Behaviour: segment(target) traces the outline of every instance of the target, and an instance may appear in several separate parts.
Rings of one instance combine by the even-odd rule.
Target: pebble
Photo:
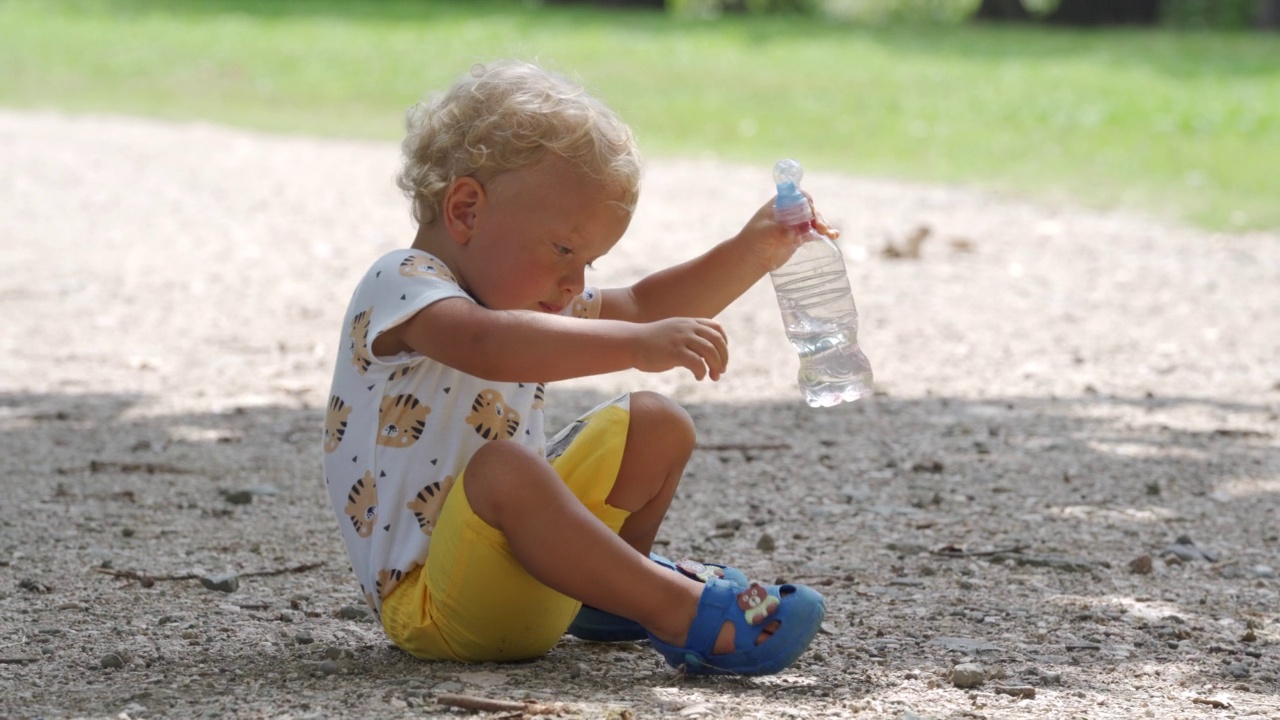
[[[970,688],[982,685],[986,679],[986,674],[982,665],[978,663],[961,663],[952,668],[949,675],[949,679],[956,688]]]
[[[1240,679],[1247,678],[1250,674],[1250,668],[1244,663],[1231,663],[1226,669],[1227,673],[1231,675],[1234,678]]]
[[[372,615],[367,607],[349,605],[341,607],[338,613],[340,618],[353,620],[366,620]]]
[[[294,635],[294,639],[297,644],[305,645],[314,643],[314,638],[310,631],[304,630],[298,632]]]
[[[244,505],[249,504],[253,501],[254,493],[250,490],[245,490],[224,490],[222,493],[224,500],[230,504],[237,505]]]
[[[1164,556],[1172,555],[1183,561],[1189,562],[1201,560],[1216,562],[1219,558],[1219,554],[1214,551],[1197,547],[1188,535],[1182,535],[1177,538],[1173,544],[1163,549],[1160,554]]]
[[[119,654],[113,653],[109,653],[101,657],[99,664],[103,669],[116,669],[123,668],[125,664],[124,660]]]
[[[763,552],[773,552],[777,547],[775,539],[767,532],[761,535],[757,543],[757,549]]]
[[[324,660],[319,665],[320,672],[326,675],[332,675],[337,673],[341,670],[339,664],[333,660]]]
[[[1146,575],[1151,573],[1153,568],[1153,562],[1151,556],[1145,554],[1131,560],[1129,564],[1129,569],[1132,574]]]
[[[199,578],[201,583],[206,589],[227,593],[235,592],[239,587],[239,580],[237,575],[231,575],[209,576]]]

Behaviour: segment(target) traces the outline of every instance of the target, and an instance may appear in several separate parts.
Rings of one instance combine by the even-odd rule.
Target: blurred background
[[[1280,227],[1280,0],[350,0],[0,0],[0,106],[208,121],[292,134],[398,141],[404,109],[433,90],[442,89],[474,63],[508,55],[532,59],[579,79],[630,121],[647,156],[704,157],[765,165],[783,154],[803,159],[809,168],[863,175],[947,183],[1154,213],[1214,230],[1241,231]]]

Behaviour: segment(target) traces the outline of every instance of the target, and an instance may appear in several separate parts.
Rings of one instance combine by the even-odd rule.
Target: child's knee
[[[550,470],[544,459],[530,450],[514,442],[494,441],[483,446],[472,456],[465,469],[462,484],[466,499],[473,512],[488,524],[497,526],[502,510],[502,504],[512,500],[511,486],[529,478],[534,472]]]
[[[662,447],[687,449],[691,452],[696,442],[696,430],[692,419],[688,412],[680,405],[666,396],[650,391],[633,392],[630,401],[632,425],[643,432],[646,438],[658,439],[655,435],[661,437]]]

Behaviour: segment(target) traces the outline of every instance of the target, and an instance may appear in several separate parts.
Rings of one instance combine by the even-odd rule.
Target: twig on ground
[[[791,450],[793,446],[788,443],[733,443],[701,444],[695,446],[695,450],[718,451],[722,451],[735,450],[739,451],[766,450]]]
[[[491,712],[513,712],[530,715],[544,715],[560,713],[562,709],[558,703],[546,704],[533,701],[519,702],[515,701],[499,700],[473,696],[453,694],[442,694],[435,697],[438,704],[469,710]]]
[[[139,582],[145,587],[149,587],[158,581],[198,580],[203,575],[189,573],[162,575],[153,575],[143,572],[131,570],[118,570],[113,568],[93,567],[92,571]],[[312,562],[289,567],[258,571],[253,571],[238,573],[238,577],[251,577],[274,576],[297,573],[308,571],[322,566],[324,562]]]
[[[322,566],[324,562],[313,562],[290,567],[261,571],[255,571],[239,573],[239,577],[250,577],[273,576],[297,573],[308,571]]]
[[[988,551],[968,551],[951,545],[934,550],[930,550],[930,554],[937,556],[952,558],[985,557],[1009,553],[1019,553],[1029,548],[1027,545],[1016,545],[1006,548],[1001,548]]]

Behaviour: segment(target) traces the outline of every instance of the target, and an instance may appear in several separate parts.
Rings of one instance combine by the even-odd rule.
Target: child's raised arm
[[[720,243],[702,255],[685,262],[649,275],[628,288],[603,290],[601,318],[646,322],[673,317],[715,317],[766,274],[786,262],[797,248],[795,233],[774,221],[771,200],[756,212],[737,235]],[[839,233],[828,227],[819,218],[817,230],[833,238]]]
[[[677,317],[653,323],[635,323],[612,320],[591,320],[519,310],[491,311],[464,298],[450,298],[431,304],[401,324],[379,335],[372,344],[373,353],[383,358],[409,349],[466,373],[492,381],[548,382],[633,368],[653,373],[683,366],[698,379],[718,379],[728,361],[727,341],[720,326],[712,320]]]

